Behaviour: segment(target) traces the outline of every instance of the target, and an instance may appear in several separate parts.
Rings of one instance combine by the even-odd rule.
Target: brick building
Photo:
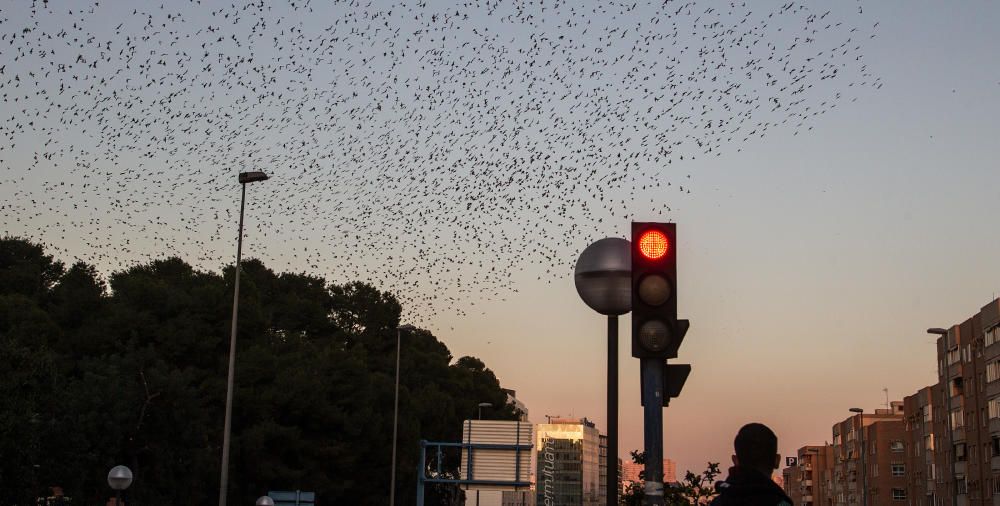
[[[934,490],[931,494],[940,506],[953,505],[956,498],[958,505],[987,505],[1000,504],[1000,327],[1000,299],[995,299],[970,318],[947,329],[936,341],[939,383],[934,386],[933,415],[934,436],[936,446],[934,454]]]
[[[830,491],[832,486],[833,466],[834,461],[832,447],[828,445],[820,446],[810,445],[797,449],[797,465],[782,469],[783,487],[787,495],[793,500],[793,504],[801,506],[832,506]]]
[[[915,506],[923,505],[934,506],[938,505],[936,480],[942,471],[937,461],[936,446],[944,440],[937,436],[943,428],[935,425],[935,419],[940,417],[941,411],[936,411],[934,406],[941,406],[942,393],[938,385],[931,385],[904,399],[906,457],[905,468],[908,504]]]
[[[831,487],[832,505],[862,505],[862,491],[867,491],[869,506],[906,504],[907,496],[905,469],[906,451],[903,403],[898,401],[890,404],[890,409],[878,409],[873,413],[856,414],[832,426],[833,439],[832,450],[834,466]]]

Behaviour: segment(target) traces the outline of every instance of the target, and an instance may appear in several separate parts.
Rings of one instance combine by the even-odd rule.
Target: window
[[[988,408],[989,419],[996,419],[1000,418],[1000,398],[993,398],[989,399],[987,408]]]
[[[964,424],[963,415],[962,410],[955,410],[950,413],[951,428],[954,429],[962,428]]]
[[[925,444],[924,446],[926,450],[933,451],[934,451],[935,448],[934,443],[934,434],[927,434],[924,438]]]
[[[894,477],[900,477],[905,475],[905,465],[901,463],[891,463],[891,475]]]
[[[932,422],[933,418],[933,410],[931,405],[927,405],[922,408],[923,416],[923,421],[926,423]]]
[[[841,438],[839,433],[835,433],[834,435],[833,433],[833,443],[831,443],[835,446],[839,446],[841,443]]]
[[[992,481],[992,491],[993,495],[1000,495],[1000,475],[994,475]]]
[[[906,501],[906,490],[901,488],[892,488],[892,500],[897,501]]]
[[[966,443],[956,443],[954,446],[955,457],[957,461],[966,461]]]
[[[1000,379],[1000,360],[993,360],[988,363],[986,367],[986,383],[992,383]]]
[[[967,485],[966,478],[963,476],[957,478],[957,489],[958,487],[957,494],[967,494],[968,490],[967,489]]]
[[[985,346],[989,346],[999,341],[1000,341],[1000,326],[994,326],[984,332]]]
[[[1000,456],[1000,436],[993,436],[991,442],[992,451],[991,454],[993,456]]]
[[[957,346],[954,348],[949,350],[947,354],[947,364],[950,366],[960,361],[960,353]]]
[[[905,451],[905,446],[903,441],[895,440],[890,442],[890,450],[895,453],[899,453]]]

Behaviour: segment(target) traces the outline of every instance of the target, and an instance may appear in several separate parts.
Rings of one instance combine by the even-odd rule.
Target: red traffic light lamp
[[[652,223],[632,222],[632,294],[633,356],[639,358],[674,358],[687,330],[687,320],[677,320],[676,283],[677,272],[676,237],[675,223]]]

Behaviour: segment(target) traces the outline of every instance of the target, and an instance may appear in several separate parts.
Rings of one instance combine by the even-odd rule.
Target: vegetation
[[[687,471],[684,480],[675,484],[666,484],[664,491],[666,506],[684,506],[708,504],[716,495],[714,486],[716,479],[720,473],[719,464],[708,462],[706,470],[699,474]],[[642,506],[644,497],[644,491],[645,471],[641,471],[639,476],[640,482],[632,483],[622,496],[622,503],[626,506]],[[645,465],[646,460],[645,453],[634,449],[631,454],[634,463]]]
[[[136,477],[126,496],[143,505],[214,503],[218,488],[232,296],[233,267],[220,274],[200,271],[177,258],[158,260],[109,275],[106,283],[92,266],[79,262],[67,267],[46,253],[41,246],[13,238],[0,239],[0,358],[7,368],[0,381],[0,504],[31,504],[51,486],[61,486],[75,504],[104,504],[111,493],[106,482],[107,471],[116,464],[129,465]],[[366,284],[329,285],[321,276],[273,272],[257,260],[243,263],[232,442],[230,504],[249,504],[269,490],[311,490],[325,504],[386,505],[390,465],[397,327],[402,309],[394,297]],[[475,415],[479,401],[505,407],[490,412],[496,418],[515,418],[494,374],[478,358],[464,357],[454,360],[446,346],[427,331],[417,330],[402,339],[397,503],[414,504],[419,439],[459,441],[462,420]],[[428,505],[459,495],[453,490],[431,489]]]

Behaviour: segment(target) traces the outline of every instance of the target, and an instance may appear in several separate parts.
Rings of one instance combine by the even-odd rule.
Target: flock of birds
[[[755,2],[516,0],[283,1],[174,1],[150,3],[101,0],[87,2],[21,2],[0,7],[0,219],[5,233],[41,241],[65,259],[79,258],[107,271],[174,254],[206,269],[233,262],[240,195],[237,172],[263,169],[272,179],[247,186],[245,255],[260,258],[272,268],[321,274],[333,281],[367,280],[398,295],[413,318],[423,319],[438,311],[468,312],[475,304],[507,296],[527,276],[551,279],[565,274],[591,240],[621,233],[629,219],[670,219],[671,204],[691,193],[693,160],[731,154],[775,129],[796,133],[811,129],[818,116],[882,83],[862,59],[864,44],[877,30],[860,3]]]

